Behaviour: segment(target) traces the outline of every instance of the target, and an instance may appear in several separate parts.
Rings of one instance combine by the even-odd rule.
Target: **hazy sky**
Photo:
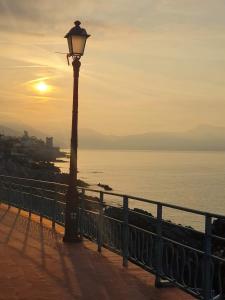
[[[91,36],[87,43],[80,73],[79,126],[83,128],[91,128],[103,133],[120,135],[152,131],[164,131],[185,130],[204,123],[225,127],[225,0],[110,0],[0,0],[0,123],[13,122],[22,122],[53,134],[57,132],[68,134],[71,120],[72,90],[72,66],[68,67],[65,56],[55,53],[56,51],[67,52],[67,44],[63,36],[72,27],[75,20],[78,18]],[[39,93],[33,86],[42,80],[52,88],[46,93]]]

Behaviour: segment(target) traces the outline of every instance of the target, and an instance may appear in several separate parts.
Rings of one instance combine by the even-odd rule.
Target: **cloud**
[[[80,19],[83,25],[92,36],[88,41],[85,55],[82,59],[82,69],[80,79],[80,122],[85,127],[101,128],[104,121],[112,132],[119,132],[127,115],[130,116],[129,131],[145,131],[147,126],[155,124],[162,127],[171,126],[165,123],[169,119],[174,119],[173,127],[180,126],[183,119],[187,129],[189,119],[196,123],[211,117],[209,108],[212,102],[219,110],[220,122],[224,122],[221,111],[221,101],[224,97],[225,59],[224,61],[225,35],[225,2],[221,0],[214,1],[210,0],[109,0],[0,0],[0,100],[1,110],[14,116],[18,113],[31,123],[35,121],[35,126],[60,128],[61,124],[58,120],[69,123],[72,94],[72,68],[67,66],[65,56],[54,52],[67,52],[66,40],[62,38],[76,19]],[[47,77],[47,83],[57,88],[47,97],[41,98],[27,89],[25,83]],[[179,112],[186,113],[187,117],[178,116]],[[43,122],[42,114],[47,118]],[[112,120],[119,119],[117,124]],[[125,125],[124,130],[128,130]]]

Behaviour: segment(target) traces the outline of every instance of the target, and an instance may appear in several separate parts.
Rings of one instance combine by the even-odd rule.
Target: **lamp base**
[[[78,243],[82,242],[83,238],[82,240],[82,237],[78,236],[71,236],[73,237],[69,236],[64,236],[63,238],[63,242],[66,243]]]

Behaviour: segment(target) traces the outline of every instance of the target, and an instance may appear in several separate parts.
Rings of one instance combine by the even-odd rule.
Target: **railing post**
[[[55,185],[55,190],[53,202],[52,209],[52,229],[55,229],[56,217],[56,205],[58,198],[58,194],[56,186]]]
[[[41,195],[39,209],[40,222],[41,224],[43,220],[43,216],[42,209],[44,206],[44,202],[43,204],[44,200],[44,196],[43,189],[41,189]]]
[[[20,213],[22,205],[22,195],[21,197],[22,193],[22,190],[21,192],[22,188],[20,184],[18,187],[19,197],[18,195],[19,199],[18,197],[19,201],[18,208],[18,212]]]
[[[84,220],[83,216],[84,212],[84,207],[85,195],[85,191],[83,188],[81,194],[80,200],[81,198],[80,205],[80,226],[79,224],[80,232],[80,236],[82,240],[83,238],[83,224]]]
[[[98,252],[101,252],[101,248],[103,243],[103,199],[104,195],[102,191],[100,191],[99,206],[99,211],[98,228]]]
[[[31,218],[32,208],[32,200],[33,190],[31,185],[30,187],[30,197],[28,202],[29,204],[29,218]]]
[[[11,186],[11,182],[8,182],[8,210],[11,206],[11,190],[12,190]]]
[[[204,284],[203,288],[204,290],[204,300],[208,300],[212,299],[211,286],[212,288],[211,281],[211,267],[212,241],[211,237],[212,233],[212,220],[211,216],[207,214],[205,217],[205,232],[204,251],[204,274],[203,272]]]
[[[157,234],[156,241],[156,270],[155,287],[159,288],[160,286],[161,288],[161,281],[160,281],[162,273],[162,245],[163,247],[162,242],[162,204],[157,204],[157,217],[156,234]]]
[[[122,236],[123,254],[123,266],[126,267],[128,266],[129,248],[129,209],[128,198],[127,196],[123,196],[123,232]]]
[[[1,193],[2,197],[1,196],[0,201],[0,206],[2,202],[1,203],[2,199],[3,196],[4,199],[3,187],[2,178],[0,175],[0,187]],[[4,200],[3,199],[3,201],[4,201]]]

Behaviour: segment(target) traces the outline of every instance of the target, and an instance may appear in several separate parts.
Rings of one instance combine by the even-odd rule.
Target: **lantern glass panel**
[[[72,37],[72,42],[73,54],[81,55],[81,56],[83,55],[86,42],[87,37],[85,36],[81,36],[75,35],[73,36]]]
[[[68,37],[67,38],[68,44],[69,52],[72,56],[73,53],[72,41],[72,37],[70,36]]]

